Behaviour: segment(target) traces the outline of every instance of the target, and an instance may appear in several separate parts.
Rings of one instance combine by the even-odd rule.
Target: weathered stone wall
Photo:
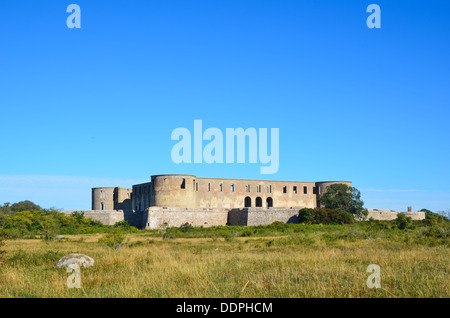
[[[421,220],[425,219],[425,213],[420,211],[416,212],[397,212],[389,210],[380,210],[375,209],[371,210],[368,210],[368,214],[366,218],[367,221],[371,218],[375,220],[394,220],[396,219],[398,214],[400,213],[404,214],[409,217],[410,217],[414,220]]]
[[[267,225],[271,224],[276,221],[286,223],[298,223],[298,215],[300,208],[291,207],[293,208],[255,208],[233,209],[229,211],[228,224],[231,225],[253,226],[260,225]]]
[[[247,196],[251,207],[284,207],[301,206],[313,208],[316,207],[316,195],[314,192],[315,182],[270,181],[258,180],[234,179],[202,178],[197,178],[195,191],[197,207],[208,208],[227,208],[229,209],[246,207],[245,202]]]
[[[228,209],[250,207],[281,207],[286,208],[299,206],[313,208],[317,207],[318,193],[324,193],[329,185],[337,183],[343,183],[351,186],[351,182],[342,181],[324,182],[279,181],[213,178],[198,178],[192,175],[152,175],[150,204],[147,199],[143,207],[154,206],[161,206],[189,208],[224,208]],[[134,198],[140,201],[140,189],[141,185],[133,187]]]
[[[132,189],[128,189],[117,187],[104,187],[100,188],[92,188],[92,210],[101,210],[105,211],[118,210],[131,210],[132,206],[131,201]]]
[[[145,220],[143,220],[144,212],[142,211],[138,211],[126,210],[128,211],[123,211],[123,219],[128,222],[128,224],[137,228],[143,228],[145,223]]]
[[[201,226],[205,227],[223,225],[239,225],[246,226],[267,225],[277,221],[285,223],[298,223],[298,214],[301,207],[281,208],[252,208],[232,209],[210,208],[190,208],[168,207],[151,207],[144,211],[78,211],[84,213],[84,216],[100,222],[106,225],[113,225],[118,222],[125,220],[131,225],[138,228],[157,229],[166,226],[178,227],[185,223],[188,223],[194,226]],[[369,210],[366,220],[371,218],[377,220],[393,220],[397,218],[398,212],[387,210]],[[400,212],[410,217],[414,220],[421,220],[425,218],[425,212]],[[71,215],[74,211],[63,211],[64,214]]]
[[[399,212],[406,215],[407,216],[412,218],[412,220],[421,220],[425,219],[425,212],[421,212],[420,211],[416,212]]]
[[[128,189],[117,187],[114,190],[114,210],[132,210],[132,198],[131,200],[132,193],[132,189]]]
[[[98,221],[105,225],[113,225],[116,223],[124,220],[124,215],[123,211],[118,211],[110,210],[112,211],[101,210],[93,211],[95,210],[92,210],[88,211],[63,211],[62,213],[66,214],[67,215],[71,215],[75,212],[80,212],[84,213],[84,217],[88,218],[92,218],[93,220]]]
[[[137,184],[139,185],[133,185],[132,190],[132,210],[140,211],[144,211],[150,206],[151,202],[152,190],[152,186],[151,182],[147,182],[149,183]]]
[[[178,227],[185,223],[189,223],[193,226],[201,226],[206,227],[222,225],[227,225],[228,210],[224,209],[211,209],[189,208],[167,207],[150,207],[147,211],[147,218],[145,226],[146,229],[158,229],[164,226],[174,227]]]
[[[196,200],[195,182],[196,177],[191,175],[162,175],[158,176],[152,176],[152,194],[150,204],[149,206],[173,207],[192,208],[197,207]]]

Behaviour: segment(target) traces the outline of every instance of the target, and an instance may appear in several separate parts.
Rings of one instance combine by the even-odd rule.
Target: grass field
[[[118,250],[113,250],[97,242],[103,235],[67,235],[65,239],[58,241],[48,241],[37,239],[7,240],[4,249],[7,253],[7,262],[0,267],[0,297],[329,297],[450,297],[450,259],[448,240],[425,240],[415,231],[384,234],[363,235],[352,227],[329,227],[293,225],[289,231],[275,232],[270,236],[243,234],[239,237],[219,237],[212,235],[176,235],[163,239],[160,232],[139,232],[126,235],[126,240]],[[71,253],[82,253],[95,258],[95,266],[87,269],[81,269],[81,289],[68,288],[65,281],[69,275],[64,268],[57,268],[53,265],[62,257]],[[381,267],[381,288],[369,289],[365,283],[370,274],[365,271],[370,263]],[[248,228],[251,233],[257,233],[256,229]]]

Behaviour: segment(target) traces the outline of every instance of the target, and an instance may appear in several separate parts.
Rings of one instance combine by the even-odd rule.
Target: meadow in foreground
[[[115,250],[98,243],[103,234],[66,235],[62,240],[19,239],[6,241],[7,260],[0,268],[0,297],[450,297],[449,271],[450,263],[448,238],[441,239],[427,238],[422,229],[406,232],[363,231],[357,226],[329,226],[294,224],[285,227],[286,231],[272,232],[272,236],[256,235],[261,227],[251,227],[240,230],[239,235],[216,236],[209,232],[208,237],[200,230],[192,229],[163,233],[156,231],[129,233],[119,249]],[[67,288],[66,281],[69,274],[65,269],[54,267],[55,261],[70,253],[82,253],[95,258],[95,267],[81,270],[81,289]],[[365,271],[370,263],[381,267],[381,288],[368,288],[365,283],[370,274]]]

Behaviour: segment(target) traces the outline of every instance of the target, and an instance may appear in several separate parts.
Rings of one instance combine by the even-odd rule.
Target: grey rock
[[[63,257],[54,265],[57,267],[66,267],[73,264],[77,264],[81,269],[81,267],[86,268],[90,267],[94,265],[94,259],[86,255],[74,253]]]

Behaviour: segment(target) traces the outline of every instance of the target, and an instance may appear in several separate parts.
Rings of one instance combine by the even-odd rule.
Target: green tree
[[[26,201],[21,201],[17,203],[15,203],[11,205],[11,209],[13,212],[30,211],[40,211],[41,209],[41,207],[32,202],[28,200],[24,200]]]
[[[432,213],[433,212],[427,209],[424,208],[419,211],[421,212],[425,212],[426,216],[428,213]]]
[[[11,214],[12,210],[11,209],[10,204],[11,203],[7,202],[3,204],[4,205],[0,207],[0,215],[9,214]]]
[[[364,203],[361,199],[361,195],[359,190],[353,187],[350,187],[345,184],[333,184],[328,186],[326,192],[321,196],[320,200],[320,204],[324,207],[330,209],[339,209],[351,213],[354,217],[361,218],[366,217],[368,213],[367,209],[363,208]]]
[[[423,211],[427,209],[423,209],[420,211],[425,212],[425,220],[423,220],[423,223],[426,225],[431,225],[431,226],[440,224],[446,222],[446,218],[443,215],[429,211],[430,210],[425,211]]]
[[[411,217],[409,217],[402,213],[399,213],[395,221],[396,226],[400,229],[403,230],[411,226],[412,222],[412,221]]]
[[[314,209],[304,208],[299,211],[298,219],[299,223],[322,224],[349,224],[353,222],[353,216],[348,212],[344,211],[340,209],[330,209],[326,208]]]

